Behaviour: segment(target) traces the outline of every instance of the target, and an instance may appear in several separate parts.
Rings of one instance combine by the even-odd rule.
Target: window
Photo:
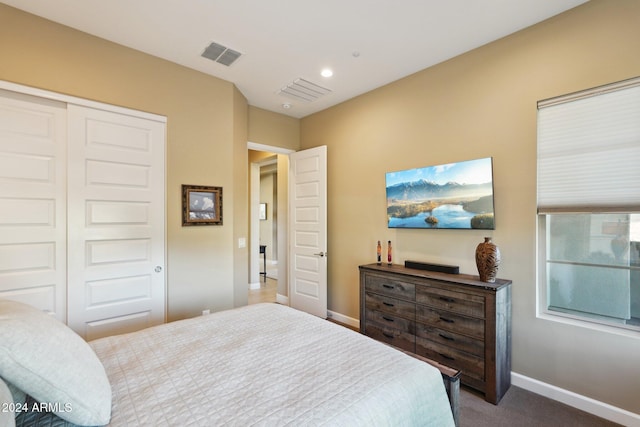
[[[636,328],[640,327],[640,214],[608,214],[553,214],[545,215],[546,266],[546,310],[558,313],[599,322],[617,324]]]
[[[538,185],[540,310],[548,314],[640,330],[640,78],[538,102]]]

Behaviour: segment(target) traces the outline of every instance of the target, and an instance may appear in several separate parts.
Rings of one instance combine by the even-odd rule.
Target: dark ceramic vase
[[[479,244],[476,249],[476,263],[479,274],[480,280],[484,282],[493,283],[495,282],[496,277],[501,258],[499,248],[492,242],[490,237],[485,237],[483,242]]]

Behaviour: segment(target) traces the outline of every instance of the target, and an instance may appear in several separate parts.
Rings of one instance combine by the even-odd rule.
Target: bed
[[[263,303],[165,324],[132,333],[98,339],[87,344],[63,324],[42,312],[20,303],[0,299],[0,376],[10,393],[5,395],[1,416],[7,417],[7,409],[17,409],[16,426],[108,425],[113,426],[313,426],[453,426],[454,422],[440,372],[434,367],[344,327],[279,304]]]

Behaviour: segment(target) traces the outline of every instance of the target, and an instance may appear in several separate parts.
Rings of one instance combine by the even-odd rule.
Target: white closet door
[[[128,332],[164,322],[165,317],[164,226],[165,207],[164,160],[165,124],[160,122],[73,105],[69,105],[68,202],[68,318],[69,326],[88,340],[114,334]]]
[[[66,321],[66,205],[65,201],[66,185],[65,173],[66,131],[66,107],[64,103],[50,101],[0,89],[0,297],[20,301],[52,313],[62,321]]]

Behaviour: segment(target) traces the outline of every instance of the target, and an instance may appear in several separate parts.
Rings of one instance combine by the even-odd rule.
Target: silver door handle
[[[156,266],[154,270],[157,274],[158,273],[162,271],[162,267],[160,266]]]
[[[327,256],[329,254],[326,252],[319,252],[321,253],[317,253],[313,254],[321,257]]]

